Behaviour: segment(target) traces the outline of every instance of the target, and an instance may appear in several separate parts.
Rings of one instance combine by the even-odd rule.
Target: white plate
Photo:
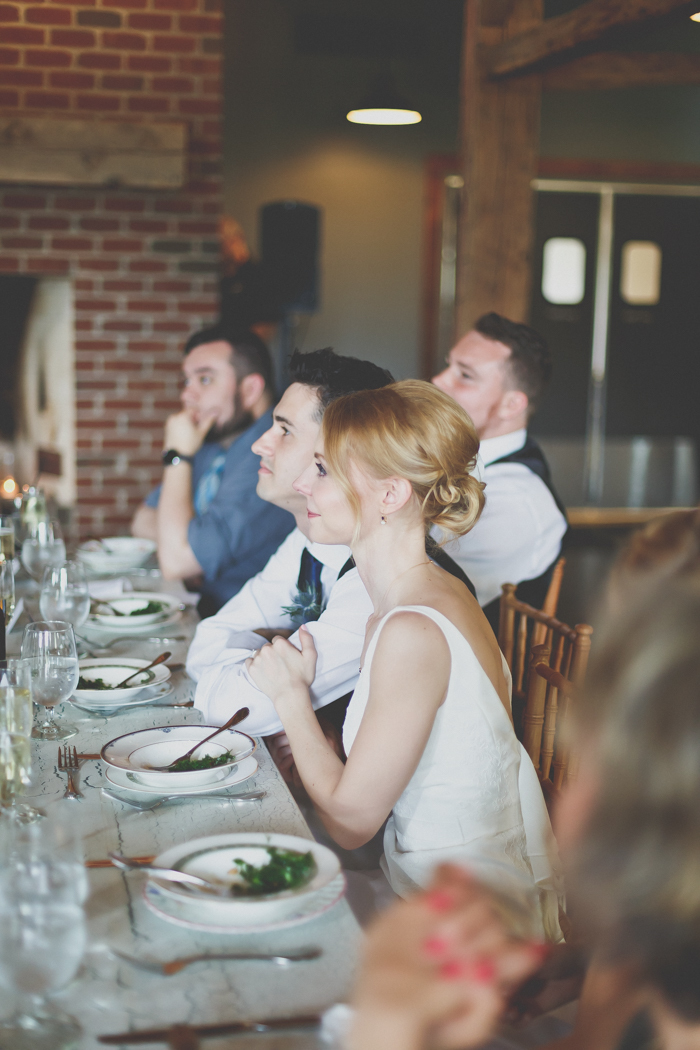
[[[205,786],[177,791],[178,795],[188,796],[216,793],[241,783],[254,775],[259,767],[255,757],[249,756],[237,764],[227,778]],[[140,800],[161,798],[169,792],[156,791],[129,779],[134,775],[120,769],[107,767],[105,771],[105,779],[122,793],[136,795]]]
[[[190,901],[194,899],[205,908],[204,914],[216,920],[238,925],[265,923],[283,918],[297,909],[299,899],[321,890],[340,873],[340,861],[332,851],[314,840],[297,836],[266,832],[236,832],[204,837],[179,844],[160,854],[153,863],[157,866],[176,869],[214,881],[233,884],[239,880],[236,875],[236,862],[239,858],[257,867],[269,862],[271,847],[302,853],[311,852],[316,865],[316,871],[311,879],[299,887],[260,897],[233,897],[215,898],[178,883],[158,883],[165,895],[178,900]]]
[[[168,696],[174,691],[174,686],[169,682],[165,682],[160,685],[145,688],[135,698],[116,704],[110,705],[79,700],[74,697],[69,700],[76,707],[94,714],[112,715],[117,714],[130,707],[154,704]]]
[[[155,727],[124,734],[107,743],[102,749],[101,756],[107,765],[137,775],[141,770],[138,765],[134,765],[132,757],[136,750],[149,745],[163,742],[184,741],[183,753],[189,749],[193,740],[203,740],[216,730],[215,726],[189,724]],[[237,762],[254,753],[257,747],[256,741],[245,733],[235,729],[221,731],[216,740],[235,755]],[[163,774],[169,785],[174,786],[173,776],[188,777],[192,774]],[[167,794],[168,786],[163,790],[159,786],[156,790]],[[220,783],[216,776],[212,776],[212,783]],[[216,775],[217,769],[206,771]]]
[[[180,600],[165,592],[134,591],[123,595],[101,605],[97,599],[92,599],[96,610],[92,615],[92,619],[99,623],[124,629],[127,625],[132,627],[156,623],[164,620],[180,609],[181,604]],[[152,601],[161,603],[162,608],[156,612],[138,614],[136,610],[144,608]]]
[[[160,886],[150,882],[145,883],[143,894],[146,905],[157,917],[177,926],[206,933],[221,934],[249,934],[253,932],[266,932],[294,926],[312,920],[330,909],[343,897],[346,887],[345,877],[342,872],[320,891],[297,898],[294,910],[283,917],[271,921],[241,924],[231,923],[221,915],[213,916],[204,911],[209,902],[177,900],[166,895]]]
[[[133,684],[121,689],[102,690],[92,689],[75,689],[73,696],[80,702],[96,703],[104,707],[125,702],[142,694],[145,688],[161,685],[170,678],[170,668],[161,664],[144,672],[144,675],[133,679]],[[82,659],[79,663],[80,675],[87,679],[100,678],[108,684],[117,684],[141,668],[146,668],[151,661],[144,659],[124,657]]]
[[[113,617],[108,624],[99,620],[91,614],[81,629],[83,632],[87,629],[94,633],[102,636],[107,635],[114,637],[121,635],[152,635],[164,628],[169,627],[179,621],[182,617],[182,611],[177,609],[167,617],[159,619],[147,624],[132,624],[125,618]]]
[[[96,572],[108,572],[124,571],[142,566],[156,550],[157,544],[151,540],[128,537],[112,537],[104,539],[99,543],[89,541],[78,549],[76,553],[79,559],[92,570]]]
[[[203,785],[216,782],[225,778],[234,764],[240,760],[234,755],[230,756],[227,744],[221,743],[219,737],[201,745],[192,755],[192,759],[208,758],[220,760],[221,764],[209,768],[180,771],[158,769],[170,765],[188,751],[197,746],[200,736],[193,733],[189,741],[175,740],[169,738],[139,746],[128,757],[133,772],[139,782],[156,790],[166,791]]]

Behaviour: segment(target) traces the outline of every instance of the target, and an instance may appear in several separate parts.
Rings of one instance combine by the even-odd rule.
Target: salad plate
[[[204,785],[183,789],[177,789],[176,794],[184,796],[192,796],[222,792],[229,788],[239,784],[253,776],[257,772],[258,766],[257,760],[253,757],[249,756],[238,763],[224,779]],[[138,782],[133,775],[124,770],[109,766],[105,771],[105,778],[110,785],[118,789],[120,793],[128,795],[132,794],[141,800],[161,798],[170,792],[150,788]]]
[[[70,698],[70,702],[75,706],[92,714],[101,714],[107,716],[120,713],[127,708],[157,703],[174,692],[174,686],[169,682],[163,682],[162,684],[143,688],[138,695],[130,699],[111,704],[79,700],[74,697]]]
[[[180,600],[165,592],[134,591],[101,603],[97,599],[92,600],[95,611],[91,614],[91,619],[99,624],[126,629],[148,625],[167,619],[182,608]]]
[[[141,695],[145,688],[161,685],[170,678],[171,671],[164,663],[144,671],[139,675],[133,678],[130,684],[120,689],[113,688],[140,669],[145,669],[153,661],[128,657],[84,658],[79,661],[79,683],[72,696],[79,702],[96,703],[104,707],[125,703]]]
[[[157,544],[151,540],[132,537],[113,537],[95,541],[87,541],[77,549],[77,558],[94,573],[112,573],[127,572],[131,569],[143,566],[157,548]]]
[[[98,620],[95,614],[91,614],[81,628],[81,633],[88,631],[102,639],[109,634],[112,638],[122,636],[152,635],[156,632],[173,625],[181,619],[183,614],[179,607],[169,614],[146,624],[139,624],[131,622],[130,618],[113,616],[104,621]]]
[[[116,738],[103,747],[101,756],[107,765],[128,773],[132,782],[162,794],[188,787],[218,785],[222,783],[222,768],[215,765],[190,771],[164,772],[151,769],[151,765],[164,765],[162,761],[152,762],[144,748],[152,749],[156,745],[167,745],[166,750],[170,761],[186,752],[199,741],[203,741],[218,727],[202,725],[185,724],[144,729],[126,734]],[[213,755],[217,752],[230,753],[232,757],[229,765],[240,762],[254,753],[258,745],[253,738],[238,730],[231,729],[220,732],[211,742]],[[157,748],[159,754],[163,748]]]

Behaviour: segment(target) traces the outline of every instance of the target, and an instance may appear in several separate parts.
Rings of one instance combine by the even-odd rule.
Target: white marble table
[[[345,899],[317,918],[296,927],[262,934],[226,935],[191,932],[167,923],[148,911],[142,897],[144,875],[122,875],[114,869],[90,870],[91,893],[86,906],[89,922],[89,944],[79,976],[56,998],[62,1007],[78,1017],[85,1031],[81,1050],[97,1050],[97,1035],[185,1022],[202,1024],[239,1019],[254,1019],[301,1015],[320,1011],[349,992],[360,931]],[[168,846],[197,837],[229,831],[273,831],[311,838],[309,828],[263,744],[256,753],[259,769],[255,776],[230,792],[262,788],[267,794],[262,802],[243,804],[191,799],[169,803],[153,812],[139,812],[102,794],[103,762],[84,761],[79,775],[83,800],[61,802],[80,827],[86,859],[104,858],[111,849],[130,855],[156,854]],[[66,703],[64,716],[79,726],[79,734],[68,741],[82,753],[98,752],[107,741],[122,733],[151,726],[201,722],[201,715],[195,709],[149,705],[109,717],[93,716]],[[109,948],[164,961],[185,955],[226,950],[279,951],[317,945],[324,953],[318,960],[280,967],[264,962],[216,962],[195,964],[170,978],[141,971],[111,955]],[[67,779],[57,768],[57,743],[33,741],[35,783],[26,800],[40,805],[59,803]],[[234,1046],[302,1050],[316,1045],[315,1036],[281,1035],[236,1038]],[[173,676],[176,689],[163,703],[188,700],[194,685],[180,672]],[[183,622],[191,635],[195,616],[188,611]],[[234,1042],[217,1040],[204,1044],[214,1050]],[[143,645],[131,643],[131,655],[146,654]],[[0,1000],[0,1013],[8,1012],[8,1000]],[[115,646],[115,655],[128,648],[125,642]]]

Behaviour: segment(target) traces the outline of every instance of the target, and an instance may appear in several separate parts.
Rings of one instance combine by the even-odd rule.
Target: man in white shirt
[[[482,480],[486,483],[486,503],[480,519],[468,534],[447,544],[445,549],[475,583],[478,601],[497,632],[498,608],[502,583],[517,583],[517,597],[541,608],[567,529],[565,510],[554,489],[543,451],[527,433],[528,421],[536,409],[551,375],[551,357],[544,339],[533,329],[490,312],[479,319],[473,328],[450,351],[447,368],[431,381],[451,396],[470,414],[481,441],[480,450]]]
[[[311,690],[314,707],[324,707],[352,690],[357,679],[366,623],[372,611],[370,599],[350,558],[348,547],[312,544],[304,536],[308,521],[306,499],[292,488],[292,483],[310,463],[325,407],[337,398],[355,390],[375,389],[393,381],[390,373],[371,363],[336,355],[330,348],[306,354],[294,353],[289,364],[291,383],[273,412],[273,424],[251,447],[261,457],[257,495],[294,515],[297,525],[264,567],[214,616],[200,622],[187,657],[187,672],[197,683],[195,704],[209,724],[223,724],[239,706],[251,709],[244,728],[253,735],[272,735],[283,730],[271,700],[251,682],[244,661],[276,634],[283,634],[300,647],[297,636],[299,625],[307,623],[318,653],[316,676]]]

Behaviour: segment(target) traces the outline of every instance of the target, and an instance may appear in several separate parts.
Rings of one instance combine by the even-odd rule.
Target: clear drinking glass
[[[7,667],[0,667],[0,812],[11,819],[23,823],[32,823],[44,814],[40,811],[26,804],[18,805],[17,799],[30,783],[31,771],[30,739],[32,726],[31,669],[28,660],[7,660]]]
[[[69,1050],[78,1046],[81,1034],[79,1022],[46,1001],[46,996],[68,984],[77,972],[86,944],[85,918],[82,906],[86,887],[85,873],[64,826],[55,827],[52,819],[40,827],[6,827],[3,834],[2,862],[0,866],[0,985],[20,999],[20,1008],[12,1017],[0,1023],[0,1047],[4,1050]]]
[[[0,605],[4,613],[5,626],[8,624],[14,612],[15,606],[15,595],[14,568],[12,559],[4,561],[0,561]]]
[[[15,541],[14,520],[12,516],[8,515],[0,515],[0,562],[12,562],[15,551]]]
[[[71,623],[76,630],[87,620],[90,607],[90,598],[86,575],[81,565],[74,561],[69,561],[58,567],[48,567],[44,572],[40,601],[41,614],[47,620],[59,620]]]
[[[66,559],[66,553],[65,544],[61,536],[60,528],[56,522],[42,520],[30,526],[29,534],[22,544],[21,560],[28,573],[37,581],[42,579],[45,569],[50,566],[60,566]]]
[[[32,737],[47,740],[65,739],[76,734],[77,728],[64,722],[59,726],[54,720],[54,708],[72,695],[78,683],[79,669],[73,626],[63,621],[37,621],[26,626],[23,637],[21,655],[30,662],[31,668],[33,702],[46,708],[46,719],[32,729]]]

